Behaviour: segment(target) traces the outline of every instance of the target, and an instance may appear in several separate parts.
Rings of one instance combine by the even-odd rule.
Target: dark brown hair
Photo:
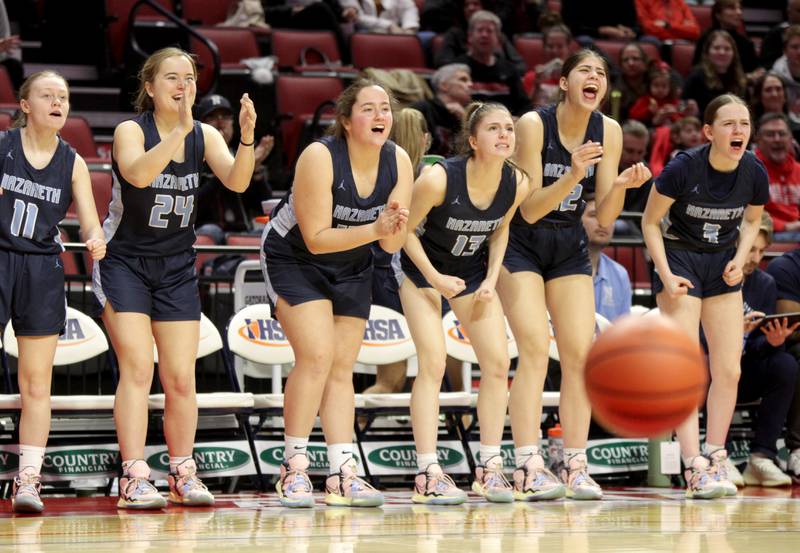
[[[703,115],[703,123],[709,125],[713,125],[714,121],[719,110],[720,109],[727,104],[736,103],[743,105],[748,111],[748,115],[750,115],[750,110],[748,104],[740,97],[734,94],[723,94],[714,98],[707,106]]]
[[[583,48],[568,57],[563,63],[560,76],[563,78],[568,78],[569,74],[585,59],[591,56],[599,59],[602,63],[606,76],[606,80],[608,83],[610,71],[608,60],[599,52],[587,48]],[[559,88],[559,103],[563,102],[566,97],[565,92]],[[611,87],[607,86],[606,91],[606,96]]]
[[[335,121],[326,133],[341,138],[346,138],[346,132],[344,126],[344,122],[352,116],[352,111],[361,90],[369,87],[376,86],[385,91],[389,98],[390,104],[393,114],[396,108],[396,102],[390,90],[383,84],[372,79],[363,77],[359,77],[340,94],[335,103]]]

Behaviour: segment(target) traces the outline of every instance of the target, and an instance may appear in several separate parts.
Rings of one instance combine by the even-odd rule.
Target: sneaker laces
[[[149,493],[158,493],[158,491],[152,483],[147,478],[126,476],[129,479],[124,488],[124,495],[130,498],[134,499],[139,496],[145,495]]]
[[[343,492],[345,488],[349,488],[351,492],[364,491],[362,490],[374,491],[378,491],[366,481],[358,476],[353,472],[348,472],[347,474],[339,473],[340,483],[340,488]]]
[[[282,485],[285,491],[290,493],[301,492],[306,492],[311,493],[312,491],[311,483],[305,470],[293,468],[287,468],[282,481]]]
[[[433,474],[426,472],[426,480],[424,493],[429,494],[429,482],[434,482],[433,488],[430,493],[443,492],[451,488],[456,488],[456,484],[451,477],[443,472]]]
[[[188,466],[184,474],[173,474],[176,488],[186,489],[186,492],[197,490],[207,491],[208,489],[206,485],[202,483],[199,477],[196,476],[196,467],[192,466]]]
[[[717,478],[718,467],[715,465],[710,463],[706,468],[690,466],[689,486],[694,490],[701,490],[708,479],[716,480]]]
[[[567,472],[567,482],[571,482],[571,487],[576,487],[584,484],[595,487],[599,487],[597,483],[592,478],[588,473],[588,466],[585,460],[577,460],[577,466],[573,468],[568,465]]]
[[[38,496],[41,486],[40,479],[40,475],[36,474],[23,473],[22,473],[15,477],[16,490],[16,494],[31,495]]]
[[[505,476],[502,471],[502,466],[484,466],[484,467],[481,485],[485,489],[489,487],[493,484],[497,487],[504,488],[511,488],[511,485]]]

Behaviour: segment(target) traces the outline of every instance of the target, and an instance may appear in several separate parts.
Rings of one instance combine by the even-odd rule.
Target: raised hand
[[[393,235],[405,230],[408,219],[409,211],[407,208],[401,208],[398,201],[392,200],[385,208],[374,223],[378,236],[382,238]]]
[[[179,102],[179,114],[178,128],[182,131],[184,135],[188,135],[194,129],[194,120],[192,112],[192,107],[196,97],[196,83],[193,79],[189,79],[184,86],[183,93]]]
[[[597,142],[587,141],[586,143],[579,146],[573,151],[571,158],[571,171],[580,181],[585,177],[588,167],[595,165],[601,161],[603,152],[603,148],[602,143]]]
[[[613,185],[624,188],[637,188],[641,186],[651,178],[652,174],[649,168],[642,162],[638,162],[629,167],[619,174],[615,180]]]
[[[239,116],[239,121],[241,142],[249,144],[254,142],[254,133],[257,116],[253,102],[249,97],[248,93],[244,93],[241,98],[240,101],[241,106]]]

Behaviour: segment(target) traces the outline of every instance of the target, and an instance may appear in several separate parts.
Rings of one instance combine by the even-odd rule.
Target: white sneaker
[[[787,467],[787,471],[792,479],[793,479],[794,483],[800,485],[800,449],[796,449],[791,452],[788,460]]]
[[[714,478],[724,491],[724,496],[737,496],[737,486],[731,481],[727,466],[731,465],[726,449],[719,449],[710,454],[711,465],[715,469]],[[739,474],[738,470],[734,468],[737,474]]]
[[[750,455],[747,466],[744,473],[744,480],[748,485],[768,487],[790,486],[792,483],[792,478],[777,466],[772,459],[765,457]]]
[[[725,469],[727,473],[728,480],[732,483],[738,488],[742,488],[747,484],[737,466],[728,458],[725,462]]]

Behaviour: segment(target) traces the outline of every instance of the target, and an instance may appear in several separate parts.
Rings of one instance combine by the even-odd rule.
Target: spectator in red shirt
[[[700,34],[700,29],[696,19],[691,11],[683,0],[635,0],[637,17],[643,34],[654,36],[661,40],[681,39],[696,41]]]
[[[792,136],[787,118],[783,113],[772,113],[762,115],[758,126],[756,155],[764,164],[768,172],[770,187],[770,199],[765,208],[773,218],[776,241],[800,241],[800,165],[792,154]]]

